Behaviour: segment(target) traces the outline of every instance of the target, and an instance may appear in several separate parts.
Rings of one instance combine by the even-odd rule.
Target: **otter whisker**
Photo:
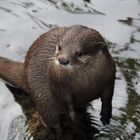
[[[57,58],[53,57],[49,57],[46,59],[51,60],[55,60]]]

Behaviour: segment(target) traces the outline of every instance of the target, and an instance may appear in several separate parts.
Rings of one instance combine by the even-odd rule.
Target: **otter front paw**
[[[110,118],[102,117],[99,119],[102,121],[103,125],[108,125],[110,122]]]
[[[104,125],[108,125],[110,123],[111,113],[109,112],[104,112],[102,111],[100,115],[101,115],[100,121],[101,120],[103,124]]]

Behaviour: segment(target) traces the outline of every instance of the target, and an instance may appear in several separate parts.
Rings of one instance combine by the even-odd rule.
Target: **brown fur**
[[[0,76],[6,80],[10,83],[23,89],[28,92],[31,96],[35,104],[45,123],[51,128],[56,131],[60,134],[56,139],[62,139],[61,132],[62,127],[61,120],[63,117],[73,123],[75,123],[76,117],[76,109],[81,107],[87,104],[91,101],[100,97],[102,102],[101,120],[104,124],[108,124],[110,120],[111,116],[112,108],[112,99],[114,87],[115,73],[115,64],[107,48],[105,41],[99,33],[93,29],[78,25],[67,28],[57,28],[50,31],[40,36],[33,44],[27,53],[26,59],[24,64],[8,60],[10,64],[1,64],[2,58],[0,58],[0,64],[3,66],[0,70]],[[70,63],[66,65],[63,65],[59,63],[59,59]],[[9,75],[5,76],[9,67],[13,68],[9,70]]]
[[[27,86],[25,82],[24,68],[24,64],[20,62],[16,62],[6,58],[2,57],[0,57],[0,78],[1,78],[10,84],[18,88],[20,88],[27,92],[28,92],[28,90]]]

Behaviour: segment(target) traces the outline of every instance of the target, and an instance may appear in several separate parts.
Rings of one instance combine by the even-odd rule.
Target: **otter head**
[[[107,49],[107,48],[103,39],[100,34],[96,31],[92,29],[83,26],[77,25],[76,25],[67,29],[60,38],[56,47],[56,52],[55,57],[56,57],[55,61],[56,65],[57,65],[64,68],[70,68],[86,66],[91,62],[94,63],[95,59],[93,58],[96,58],[98,54],[100,54],[106,51]]]

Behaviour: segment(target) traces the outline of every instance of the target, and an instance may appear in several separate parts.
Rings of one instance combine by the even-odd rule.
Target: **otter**
[[[61,133],[62,127],[62,118],[65,118],[69,122],[75,124],[76,118],[76,109],[86,105],[90,102],[95,99],[101,98],[102,103],[101,114],[101,120],[104,125],[109,124],[112,112],[112,100],[114,88],[115,76],[116,70],[114,61],[108,50],[107,45],[100,33],[93,29],[85,26],[79,25],[74,25],[69,27],[61,27],[53,29],[42,35],[35,41],[29,49],[26,56],[24,63],[17,62],[1,57],[0,58],[0,77],[8,82],[14,86],[22,89],[30,95],[34,102],[36,106],[44,121],[52,131],[55,131],[58,135],[57,139],[62,139]]]

